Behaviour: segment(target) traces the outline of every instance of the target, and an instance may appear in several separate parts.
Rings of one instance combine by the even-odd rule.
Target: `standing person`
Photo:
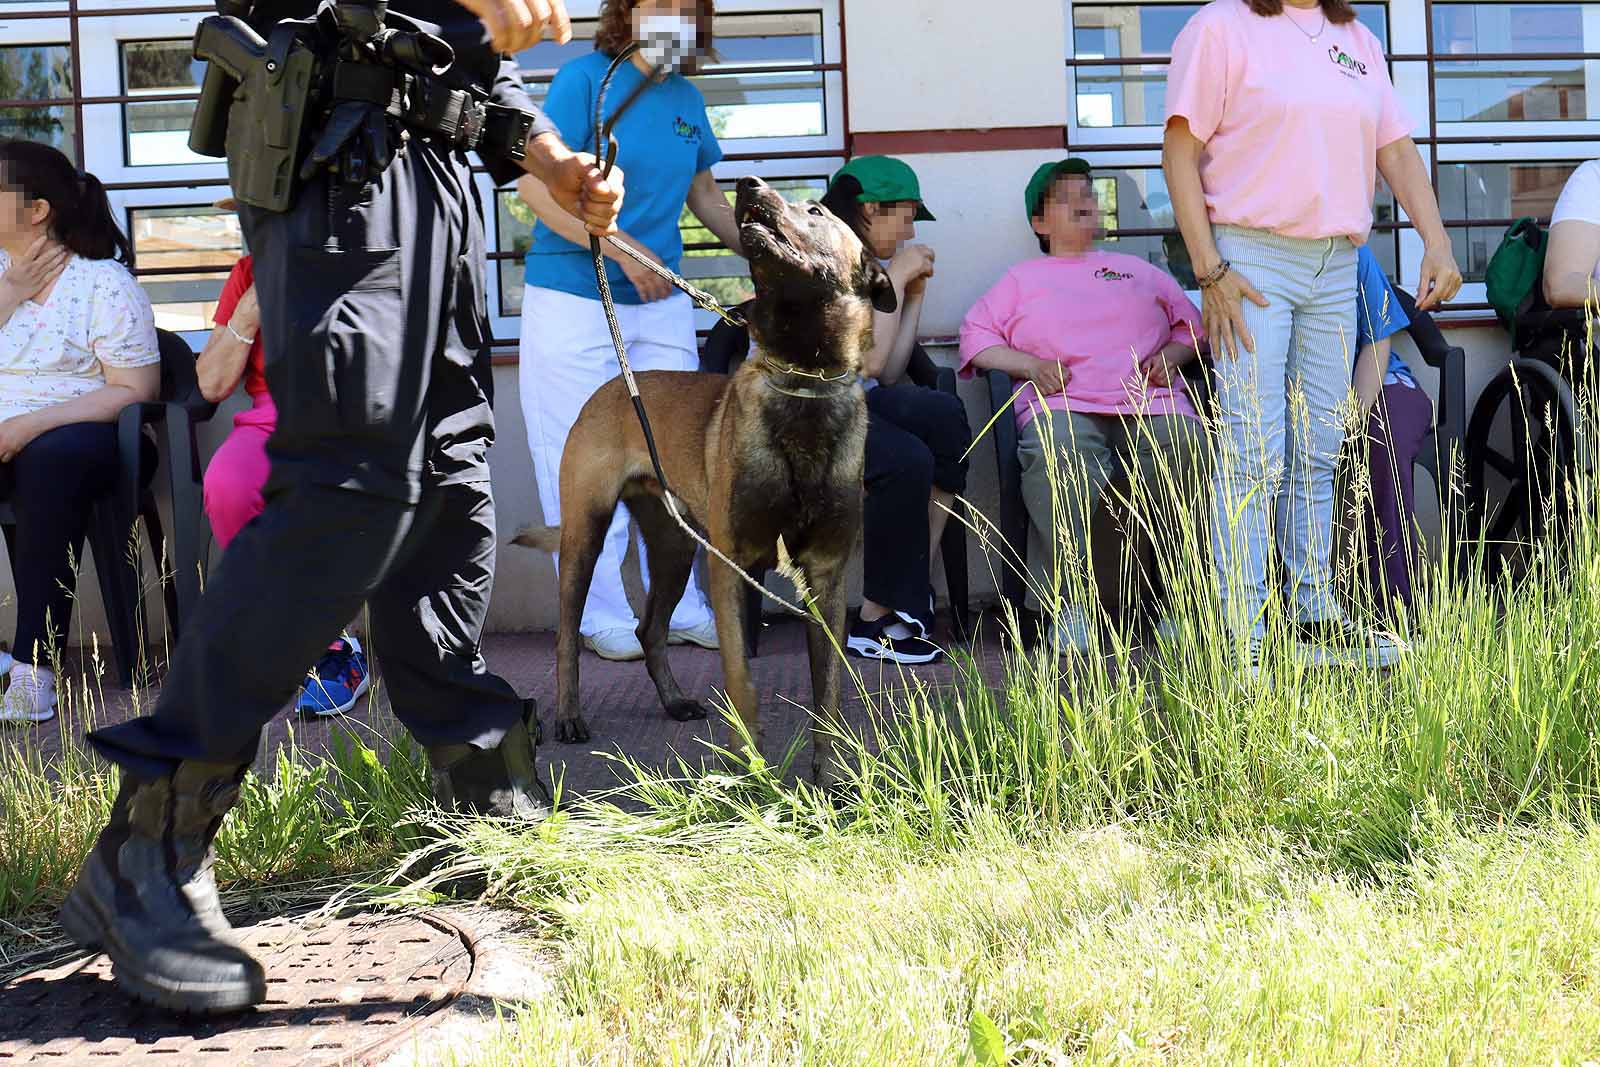
[[[1025,606],[1048,613],[1056,648],[1087,655],[1101,617],[1098,605],[1073,600],[1073,590],[1055,576],[1059,545],[1065,548],[1066,562],[1091,574],[1091,518],[1114,479],[1127,479],[1131,504],[1149,510],[1135,524],[1170,556],[1184,550],[1205,468],[1206,440],[1180,371],[1196,357],[1201,337],[1198,311],[1173,277],[1139,257],[1094,248],[1102,216],[1089,164],[1079,157],[1039,165],[1024,190],[1024,207],[1043,254],[1013,266],[967,313],[959,333],[963,375],[977,369],[1001,369],[1020,384],[1014,403],[1023,498],[1029,520]],[[1164,596],[1157,605],[1157,635],[1168,640],[1173,629]],[[1065,593],[1059,612],[1039,596]],[[1154,593],[1161,577],[1157,572],[1148,583]]]
[[[1425,310],[1453,297],[1461,279],[1427,175],[1389,79],[1382,48],[1346,0],[1214,0],[1189,20],[1176,41],[1168,80],[1163,165],[1181,231],[1203,294],[1202,317],[1215,355],[1221,438],[1214,482],[1213,544],[1225,623],[1244,654],[1248,674],[1258,674],[1274,539],[1284,564],[1296,653],[1313,663],[1392,664],[1399,650],[1390,638],[1348,620],[1333,599],[1330,566],[1335,466],[1345,434],[1345,403],[1350,391],[1356,304],[1356,251],[1371,231],[1375,173],[1380,171],[1424,241],[1417,306]]]
[[[1369,584],[1373,605],[1388,614],[1398,608],[1407,615],[1414,604],[1414,579],[1419,567],[1420,540],[1415,518],[1414,464],[1433,423],[1433,403],[1419,385],[1405,361],[1392,348],[1392,337],[1408,328],[1411,322],[1370,247],[1359,248],[1356,353],[1354,388],[1364,430],[1371,500],[1365,519]]]
[[[453,65],[424,74],[387,57],[440,51],[425,39],[401,36],[378,50],[358,9],[345,7],[342,27],[282,28],[326,61],[337,52],[342,78],[319,84],[305,106],[308,154],[288,163],[302,177],[282,213],[247,204],[241,215],[254,264],[269,389],[279,408],[264,509],[231,543],[185,630],[153,714],[92,732],[90,741],[122,774],[115,806],[62,909],[61,922],[75,942],[108,953],[120,988],[138,1000],[184,1014],[240,1010],[266,998],[263,968],[228,937],[212,874],[212,842],[258,749],[260,728],[287,699],[305,668],[366,602],[374,641],[389,652],[387,678],[395,713],[427,751],[436,798],[446,807],[530,818],[540,809],[533,742],[518,695],[486,667],[479,644],[493,578],[495,524],[487,455],[493,436],[481,210],[467,149],[474,148],[498,183],[527,168],[596,234],[612,230],[621,194],[534,113],[506,53],[531,44],[550,26],[561,39],[571,32],[560,0],[462,0],[482,16],[495,42],[451,0],[396,0],[387,7],[388,28],[406,32],[406,17],[432,24],[454,48]],[[278,98],[257,99],[277,65],[249,71],[226,116],[231,133],[281,116]],[[270,0],[249,14],[257,33],[315,14],[315,0]],[[257,155],[242,153],[228,161],[235,186],[262,188]]]
[[[158,342],[150,302],[129,271],[130,244],[117,225],[101,184],[52,147],[24,140],[0,140],[0,498],[10,500],[17,523],[11,562],[17,597],[17,622],[12,654],[0,654],[10,684],[0,705],[0,722],[41,722],[54,717],[57,695],[53,662],[68,638],[76,575],[95,500],[113,488],[120,466],[115,420],[127,404],[155,399],[160,382]]]
[[[560,523],[559,472],[565,441],[582,407],[599,387],[620,373],[583,226],[559,207],[543,184],[525,177],[517,188],[538,219],[526,263],[519,370],[521,399],[545,522]],[[621,213],[618,237],[656,262],[678,272],[683,252],[679,226],[685,207],[731,251],[742,250],[731,205],[716,183],[710,168],[723,157],[698,87],[676,72],[648,87],[615,128],[619,165],[632,177],[636,190]],[[694,70],[713,47],[711,0],[605,0],[590,55],[566,63],[556,74],[544,103],[545,112],[568,143],[592,149],[596,94],[609,64],[628,44],[667,37],[694,56],[687,69]],[[633,370],[696,370],[698,359],[692,301],[623,253],[606,244],[608,280]],[[579,626],[583,644],[605,660],[636,660],[644,655],[637,632],[640,623],[626,596],[620,569],[629,539],[629,515],[620,505],[605,536]],[[668,643],[718,648],[714,619],[698,580],[698,563],[669,623]],[[644,81],[652,67],[641,53],[615,75],[607,96],[607,118]],[[648,575],[642,539],[637,541],[642,573]]]
[[[214,317],[214,328],[195,363],[199,390],[209,403],[222,403],[242,384],[252,406],[236,415],[231,432],[212,456],[203,475],[203,504],[215,542],[223,551],[245,525],[261,512],[264,505],[262,493],[269,474],[267,443],[277,423],[277,412],[266,383],[263,345],[259,334],[260,311],[254,287],[253,258],[248,254],[238,259],[223,285]],[[358,639],[346,632],[333,641],[306,674],[296,698],[296,711],[326,717],[351,711],[370,686],[367,657]],[[239,204],[229,197],[216,206],[234,212]]]
[[[861,374],[867,393],[868,421],[864,475],[866,494],[863,515],[863,604],[847,635],[847,648],[857,655],[911,664],[930,663],[942,653],[931,640],[934,626],[931,569],[955,496],[964,491],[972,433],[960,398],[907,381],[906,371],[916,346],[926,287],[934,272],[935,252],[924,244],[914,244],[915,222],[935,220],[922,199],[917,175],[907,163],[890,157],[868,156],[851,160],[834,175],[820,202],[854,229],[870,253],[883,261],[897,293],[895,312],[873,312],[873,349],[863,354]]]

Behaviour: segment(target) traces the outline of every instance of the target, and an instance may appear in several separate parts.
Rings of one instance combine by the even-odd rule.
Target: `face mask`
[[[697,42],[697,25],[693,17],[676,14],[649,14],[640,17],[639,36],[642,55],[652,67],[673,71],[682,67],[692,55]]]

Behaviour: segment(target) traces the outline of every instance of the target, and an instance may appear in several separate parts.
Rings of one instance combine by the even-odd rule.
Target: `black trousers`
[[[911,615],[930,627],[929,494],[934,487],[958,494],[965,490],[967,460],[963,457],[972,440],[965,408],[957,396],[907,383],[872,388],[867,393],[868,419],[864,476],[866,490],[863,523],[863,592],[865,597],[892,610]]]
[[[12,652],[19,662],[48,667],[65,645],[69,632],[76,581],[94,503],[113,489],[120,466],[116,427],[109,423],[79,423],[58,427],[39,436],[8,463],[0,465],[0,499],[10,500],[17,521],[12,566],[17,602],[17,623]],[[112,566],[116,561],[95,561],[98,567]]]
[[[303,673],[365,601],[370,611],[370,638],[398,717],[423,745],[459,742],[492,748],[520,715],[521,702],[507,682],[488,672],[479,647],[494,575],[495,524],[486,453],[493,438],[492,391],[483,296],[484,230],[466,159],[416,139],[379,180],[352,197],[322,179],[308,184],[289,213],[244,210],[243,221],[253,254],[268,383],[279,413],[263,510],[231,543],[184,632],[159,700],[151,715],[91,733],[97,751],[138,774],[159,776],[181,759],[245,763],[253,759],[261,728],[290,696]]]

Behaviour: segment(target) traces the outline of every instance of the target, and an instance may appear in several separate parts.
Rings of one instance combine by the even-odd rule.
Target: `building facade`
[[[966,308],[1010,264],[1037,251],[1021,207],[1022,184],[1037,163],[1071,152],[1095,163],[1110,247],[1144,256],[1193,286],[1158,163],[1165,74],[1171,43],[1198,3],[1002,0],[976,5],[946,0],[718,0],[718,61],[697,79],[726,154],[718,179],[758,173],[795,197],[814,197],[847,154],[891,153],[914,164],[937,220],[919,231],[940,255],[922,326],[944,356]],[[137,272],[155,304],[159,324],[202,344],[225,272],[243,249],[237,220],[211,205],[227,193],[224,166],[187,151],[187,131],[203,69],[189,57],[189,38],[210,7],[148,0],[0,0],[0,135],[50,140],[102,179],[133,240]],[[1452,340],[1468,349],[1471,391],[1506,363],[1508,347],[1483,298],[1482,270],[1510,221],[1526,214],[1546,220],[1565,179],[1600,144],[1600,100],[1587,97],[1587,76],[1600,72],[1600,3],[1394,1],[1356,4],[1359,16],[1385,46],[1393,78],[1429,167],[1467,284],[1443,318]],[[501,398],[516,397],[516,349],[520,321],[521,267],[531,219],[514,195],[478,177],[493,252],[489,297]],[[554,620],[554,573],[548,559],[511,547],[504,554],[491,625],[504,629],[544,628]],[[537,498],[517,404],[501,399],[501,439],[493,457],[504,531],[537,518]],[[741,262],[686,218],[686,273],[730,302],[748,291]],[[1414,284],[1422,246],[1391,198],[1379,189],[1373,245],[1399,283]],[[599,0],[570,0],[578,37],[565,47],[544,43],[517,56],[536,98],[561,62],[588,50]],[[980,445],[974,460],[974,502],[993,506],[991,453]],[[225,433],[230,407],[206,429],[208,448]],[[985,421],[984,400],[974,391],[968,399],[975,426]],[[980,586],[990,569],[972,569]],[[99,605],[85,603],[91,625]]]

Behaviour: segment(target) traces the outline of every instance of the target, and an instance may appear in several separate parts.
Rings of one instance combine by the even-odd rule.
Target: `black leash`
[[[696,531],[684,516],[666,478],[650,424],[626,351],[612,296],[599,237],[590,234],[589,243],[599,294],[622,375],[640,424],[666,507],[677,524],[710,554],[732,569],[741,579],[764,596],[796,615],[816,620],[803,609],[774,594]],[[665,65],[654,67],[649,75],[634,89],[608,121],[604,119],[604,102],[609,85],[617,70],[640,49],[636,41],[620,51],[607,70],[597,91],[594,119],[596,157],[601,155],[600,145],[605,144],[600,176],[607,178],[613,168],[619,146],[613,132],[618,120],[642,95],[650,85],[669,73]],[[745,322],[728,312],[714,297],[700,290],[675,273],[659,265],[616,238],[607,237],[611,245],[688,295],[696,305],[714,312],[731,325],[744,327]],[[783,557],[787,554],[780,551],[780,567],[805,594],[797,573]]]

